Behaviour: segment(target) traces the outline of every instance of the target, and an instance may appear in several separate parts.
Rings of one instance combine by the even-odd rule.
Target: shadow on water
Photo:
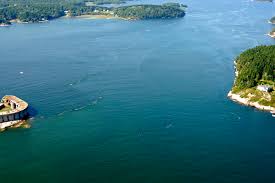
[[[29,119],[34,117],[38,115],[38,110],[37,110],[31,106],[29,106],[28,109],[28,117]]]

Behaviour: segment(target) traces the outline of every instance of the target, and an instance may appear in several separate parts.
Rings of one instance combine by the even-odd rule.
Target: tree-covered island
[[[64,16],[72,16],[70,17],[85,15],[104,15],[109,17],[113,17],[131,19],[147,19],[170,18],[177,18],[185,16],[185,10],[186,6],[176,3],[167,3],[160,5],[135,5],[119,7],[104,7],[99,5],[103,4],[116,3],[124,3],[124,0],[92,0],[88,2],[84,0],[79,0],[75,1],[71,0],[56,0],[58,1],[50,0],[0,0],[0,25],[9,25],[13,21],[30,23],[31,22],[39,22],[46,21],[58,18]]]
[[[228,96],[234,100],[246,105],[255,107],[264,110],[275,111],[275,49],[275,45],[270,46],[260,46],[247,50],[242,53],[237,57],[235,62],[236,76],[234,84],[232,89],[229,93]]]
[[[275,24],[275,16],[273,17],[269,20],[269,23],[274,24]]]
[[[166,3],[162,5],[136,5],[119,7],[114,9],[114,14],[118,16],[119,17],[135,19],[151,19],[170,18],[177,18],[184,17],[185,15],[185,11],[186,5],[182,5],[177,3]]]

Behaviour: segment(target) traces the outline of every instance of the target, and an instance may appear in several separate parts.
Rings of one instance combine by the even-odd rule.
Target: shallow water
[[[275,122],[269,113],[259,111],[233,103],[226,96],[231,87],[234,78],[233,59],[244,50],[262,44],[274,44],[274,40],[264,35],[273,27],[266,22],[274,13],[274,5],[270,3],[260,3],[248,1],[224,1],[212,0],[201,2],[188,0],[183,3],[190,7],[184,19],[139,21],[68,19],[61,19],[41,24],[20,24],[0,29],[0,60],[2,72],[0,95],[13,94],[27,100],[38,113],[31,122],[33,128],[9,130],[0,135],[0,172],[1,182],[91,182],[95,183],[128,182],[273,182],[275,177],[273,171],[275,167]]]

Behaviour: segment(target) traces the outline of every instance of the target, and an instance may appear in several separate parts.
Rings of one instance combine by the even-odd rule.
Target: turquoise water
[[[227,99],[226,94],[230,90],[234,78],[233,69],[233,60],[243,50],[262,44],[274,44],[275,41],[264,35],[273,27],[265,22],[274,14],[275,5],[268,3],[260,3],[239,0],[227,1],[210,0],[206,2],[188,0],[182,3],[188,4],[189,8],[185,18],[172,20],[134,21],[71,19],[61,19],[41,24],[20,24],[0,29],[0,59],[2,74],[0,95],[11,94],[17,95],[29,102],[37,114],[31,121],[31,129],[14,129],[0,134],[0,181],[4,183],[15,182],[90,182],[94,183],[175,182],[241,182],[274,182],[275,154],[275,121],[270,114],[239,105]],[[150,1],[155,4],[161,1]]]

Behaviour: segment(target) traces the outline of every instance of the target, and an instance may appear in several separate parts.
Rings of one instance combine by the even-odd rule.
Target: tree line
[[[0,24],[2,23],[9,24],[11,19],[17,19],[23,22],[36,22],[45,20],[49,20],[63,16],[64,16],[66,11],[69,11],[71,16],[77,15],[81,15],[86,13],[90,13],[97,9],[100,11],[108,9],[107,8],[100,7],[96,5],[102,4],[119,3],[124,3],[124,0],[91,0],[88,2],[93,2],[94,6],[86,6],[86,0],[0,0]]]
[[[149,19],[168,18],[176,18],[185,16],[185,10],[186,6],[185,5],[181,5],[177,3],[165,3],[167,4],[159,5],[141,5],[125,6],[119,7],[114,9],[114,14],[120,17],[130,18],[139,19]]]
[[[122,0],[92,0],[88,2],[95,5],[87,5],[87,2],[84,0],[0,0],[0,24],[9,24],[10,20],[17,19],[23,22],[36,22],[54,19],[63,16],[67,14],[71,16],[76,16],[90,14],[105,14],[107,13],[121,17],[128,18],[143,19],[166,18],[173,18],[182,17],[186,14],[184,10],[186,7],[185,5],[181,5],[177,3],[168,3],[161,5],[137,5],[127,6],[112,8],[103,7],[97,5],[104,3],[122,3],[126,1]]]
[[[268,81],[275,82],[275,45],[270,45],[272,46],[258,46],[254,48],[250,49],[249,49],[242,53],[237,57],[236,62],[236,68],[238,72],[238,75],[235,82],[234,87],[238,89],[242,89],[254,87],[261,83],[263,81]]]

